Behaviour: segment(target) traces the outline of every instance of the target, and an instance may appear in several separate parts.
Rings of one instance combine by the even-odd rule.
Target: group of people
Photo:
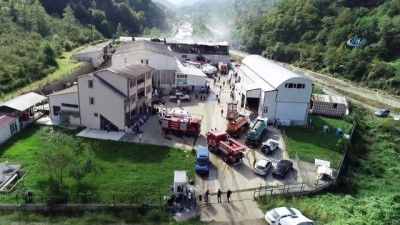
[[[207,190],[205,194],[204,199],[205,205],[209,205],[210,203],[210,193],[208,189]],[[217,195],[217,199],[218,203],[221,203],[222,201],[222,191],[219,189],[218,188]],[[231,199],[232,192],[229,188],[228,191],[226,193],[227,198],[227,202],[229,203]]]

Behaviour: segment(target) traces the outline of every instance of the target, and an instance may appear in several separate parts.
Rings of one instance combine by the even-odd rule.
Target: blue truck
[[[209,151],[208,147],[205,147],[199,146],[197,149],[195,165],[195,172],[199,174],[205,175],[209,175],[210,161]]]
[[[265,118],[258,117],[255,122],[251,128],[248,132],[246,136],[245,144],[249,146],[256,147],[258,147],[261,143],[264,136],[267,130],[268,123],[268,119],[263,119]]]

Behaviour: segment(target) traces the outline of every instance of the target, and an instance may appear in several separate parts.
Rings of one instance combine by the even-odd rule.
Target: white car
[[[266,222],[271,225],[275,225],[279,224],[279,221],[283,218],[290,216],[302,215],[300,211],[294,208],[280,207],[279,207],[266,212],[265,217]]]
[[[260,159],[256,164],[254,168],[254,173],[264,176],[265,176],[272,167],[272,163],[270,159],[264,158],[262,159]]]
[[[267,141],[262,143],[261,151],[266,153],[267,154],[273,153],[277,148],[278,150],[279,144],[279,142],[277,141],[272,139],[268,139]]]
[[[290,216],[280,219],[280,222],[279,220],[278,225],[313,225],[315,224],[314,221],[313,221],[302,215],[296,215],[294,216]]]

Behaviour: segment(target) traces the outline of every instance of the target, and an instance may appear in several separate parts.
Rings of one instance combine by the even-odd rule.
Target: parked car
[[[191,97],[189,95],[181,93],[182,92],[176,92],[175,95],[170,96],[169,99],[173,101],[177,101],[178,99],[182,101],[190,101],[191,99]]]
[[[381,109],[377,110],[374,114],[376,115],[374,116],[381,117],[385,117],[389,116],[390,112],[390,110],[388,109]]]
[[[275,225],[279,223],[280,219],[284,218],[289,216],[302,215],[300,211],[294,208],[280,207],[279,208],[275,208],[265,213],[265,219],[269,225]]]
[[[165,101],[163,99],[159,98],[152,98],[151,105],[154,105],[165,104]]]
[[[313,221],[309,219],[303,215],[293,215],[295,216],[290,216],[280,219],[278,225],[313,225],[315,224],[314,221]]]
[[[269,154],[273,153],[277,148],[278,150],[279,144],[279,142],[275,140],[271,139],[266,140],[268,141],[262,143],[261,152],[265,152],[265,154]]]
[[[260,159],[256,164],[254,168],[254,173],[257,174],[264,176],[265,176],[272,167],[272,163],[270,159],[264,158],[262,159]]]
[[[287,160],[280,160],[275,168],[272,173],[272,176],[277,179],[284,179],[289,172],[292,171],[293,171],[293,164],[291,161]]]

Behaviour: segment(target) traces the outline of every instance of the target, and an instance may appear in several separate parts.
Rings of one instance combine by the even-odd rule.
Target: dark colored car
[[[377,110],[374,114],[376,115],[374,116],[381,117],[385,117],[389,116],[390,112],[390,110],[388,109],[381,109]]]
[[[153,98],[151,102],[152,105],[165,104],[165,101],[163,99],[159,98]]]
[[[277,179],[284,179],[289,172],[292,171],[293,171],[293,164],[291,161],[287,160],[280,160],[275,168],[272,173],[272,176]]]

